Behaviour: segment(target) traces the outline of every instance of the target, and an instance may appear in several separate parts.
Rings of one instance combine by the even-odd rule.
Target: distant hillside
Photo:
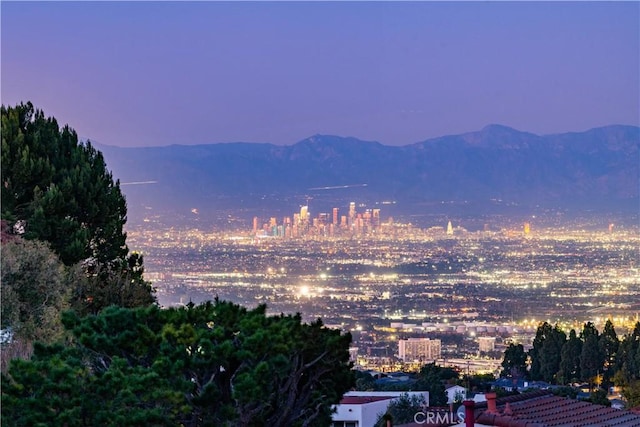
[[[98,145],[115,177],[121,180],[132,215],[158,211],[188,213],[193,207],[208,213],[224,210],[290,212],[310,199],[314,212],[327,211],[333,206],[344,207],[351,200],[371,206],[387,201],[394,201],[393,210],[408,215],[444,203],[480,206],[494,203],[526,207],[541,206],[580,209],[633,209],[638,206],[640,166],[640,127],[617,125],[593,129],[583,132],[541,136],[498,125],[490,125],[477,132],[440,137],[400,147],[336,136],[316,135],[289,146],[251,143],[231,143],[189,146],[174,145],[164,147],[126,148]],[[154,183],[129,185],[125,183],[154,181]]]

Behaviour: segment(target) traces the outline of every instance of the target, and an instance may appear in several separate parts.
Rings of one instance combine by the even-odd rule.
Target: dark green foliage
[[[609,382],[614,374],[614,372],[619,345],[619,341],[615,329],[611,320],[607,320],[602,333],[599,338],[599,344],[601,351],[604,355],[604,370],[605,382]]]
[[[505,351],[503,360],[501,364],[502,368],[500,376],[506,378],[518,379],[527,377],[527,355],[524,348],[521,344],[514,345],[512,342]]]
[[[560,329],[558,325],[554,325],[553,329],[549,330],[548,335],[545,339],[538,354],[540,361],[540,373],[543,380],[552,383],[556,383],[557,379],[557,374],[560,368],[562,349],[566,341],[566,334]]]
[[[617,377],[618,378],[617,385],[625,385],[635,379],[640,379],[640,322],[637,322],[632,333],[625,335],[621,342],[620,342],[616,359]]]
[[[591,322],[585,323],[579,337],[573,329],[562,347],[560,361],[555,378],[559,384],[565,384],[580,381],[586,381],[593,385],[608,384],[612,382],[616,385],[622,387],[622,394],[629,403],[640,404],[640,329],[640,322],[637,322],[632,333],[624,336],[622,340],[618,338],[612,322],[608,319],[601,335]],[[545,322],[538,329],[534,343],[534,347],[529,354],[537,360],[537,368],[540,376],[549,368],[547,375],[552,372],[550,363],[548,368],[545,362],[551,359],[547,355],[547,349],[555,348],[549,342],[561,342],[564,335],[557,326],[553,328]],[[522,357],[522,350],[510,345],[502,362],[503,370],[500,376],[509,378],[515,362],[521,363],[527,359]],[[594,394],[596,401],[603,392],[606,398],[599,400],[600,404],[608,404],[605,391]],[[571,390],[568,386],[556,390]]]
[[[402,395],[390,403],[385,414],[381,414],[373,427],[386,427],[386,423],[387,419],[391,419],[394,425],[413,423],[414,421],[415,414],[423,410],[427,405],[423,396],[421,395],[414,395],[402,394]]]
[[[353,384],[354,380],[350,367],[348,349],[351,337],[324,327],[320,321],[304,325],[298,315],[266,317],[264,305],[249,311],[232,303],[218,301],[197,306],[163,310],[154,306],[132,309],[110,307],[99,314],[81,318],[72,312],[64,314],[63,322],[75,338],[75,347],[38,347],[37,354],[31,362],[15,362],[2,381],[2,416],[7,425],[36,425],[46,419],[49,425],[173,425],[196,426],[252,426],[256,425],[321,426],[330,423],[330,409]]]
[[[460,385],[466,385],[469,391],[476,392],[489,392],[491,389],[491,385],[496,379],[494,375],[490,373],[485,374],[480,374],[466,375]]]
[[[591,403],[610,407],[611,403],[607,397],[607,393],[605,390],[601,389],[597,389],[591,393],[589,399],[586,399]]]
[[[355,370],[355,384],[356,390],[361,391],[373,391],[376,389],[375,380],[369,373]]]
[[[557,396],[566,397],[573,399],[577,399],[576,398],[578,394],[578,389],[568,386],[561,386],[563,387],[559,387],[552,389],[553,394]]]
[[[616,357],[616,371],[613,377],[614,384],[622,387],[622,394],[627,401],[627,407],[631,408],[640,405],[640,322],[637,322],[632,333],[625,335],[619,345]]]
[[[418,375],[418,380],[413,388],[416,390],[425,391],[429,391],[429,406],[446,406],[448,398],[446,392],[444,382],[451,379],[458,378],[458,374],[455,370],[438,366],[434,362],[429,364],[424,365]]]
[[[68,286],[63,266],[57,257],[45,243],[36,241],[27,241],[23,239],[13,239],[2,244],[2,254],[0,261],[1,311],[2,328],[12,328],[15,337],[29,341],[38,340],[50,342],[60,337],[63,329],[59,319],[59,314],[66,306]]]
[[[532,380],[543,380],[546,373],[548,376],[550,367],[556,363],[554,356],[550,356],[547,360],[543,361],[545,350],[548,351],[556,347],[555,343],[551,344],[547,343],[547,349],[544,348],[545,343],[554,333],[554,328],[547,322],[543,322],[538,326],[535,337],[533,341],[533,347],[529,350],[528,354],[531,360],[531,365],[529,375]],[[559,358],[560,352],[558,349],[558,357],[557,364],[559,364]]]
[[[448,382],[454,382],[459,379],[460,375],[460,373],[456,368],[448,367],[440,367],[439,371],[439,375],[442,380]]]
[[[576,357],[581,355],[582,345],[573,331],[573,339],[567,341],[566,335],[557,324],[553,327],[545,321],[538,328],[533,343],[533,348],[528,352],[531,359],[530,377],[534,380],[541,380],[553,383],[558,383],[565,384],[573,379],[579,378],[580,370],[582,362],[576,364]],[[597,334],[597,330],[591,324],[586,334]]]
[[[622,396],[626,399],[627,403],[627,408],[631,408],[635,407],[640,406],[640,380],[632,380],[628,385],[623,388]]]
[[[583,325],[583,329],[581,333],[581,338],[584,342],[588,336],[594,336],[597,338],[599,337],[599,333],[592,322],[587,322]]]
[[[79,143],[76,132],[68,126],[60,128],[55,118],[46,118],[41,110],[36,110],[30,102],[12,107],[1,106],[2,140],[1,165],[2,219],[7,222],[9,230],[27,239],[47,242],[67,267],[81,263],[82,273],[90,283],[73,290],[72,307],[81,312],[94,313],[111,304],[130,306],[146,305],[155,301],[152,287],[142,279],[142,258],[128,254],[123,227],[126,221],[126,203],[119,186],[107,169],[103,156],[89,143]],[[123,280],[128,282],[123,290]]]
[[[127,255],[126,236],[122,229],[126,219],[126,203],[120,191],[119,182],[114,182],[106,167],[102,154],[89,144],[79,144],[76,132],[68,126],[60,129],[55,118],[46,118],[41,110],[36,110],[31,103],[17,105],[15,108],[2,106],[2,218],[23,229],[25,237],[49,242],[52,248],[67,266],[88,258],[95,258],[102,263]]]
[[[37,343],[31,361],[16,360],[11,363],[10,376],[2,378],[2,412],[3,426],[88,426],[92,425],[115,426],[175,425],[170,422],[172,412],[186,410],[179,405],[183,399],[180,389],[172,390],[173,380],[168,380],[154,372],[148,372],[140,366],[131,366],[122,358],[115,356],[101,360],[99,355],[91,355],[86,349],[57,346],[45,347]],[[108,368],[99,365],[108,363]]]
[[[94,263],[86,263],[82,265],[77,265],[69,269],[70,280],[73,284],[73,290],[69,296],[71,308],[81,315],[98,313],[102,308],[114,305],[129,308],[148,305],[155,302],[154,291],[150,283],[143,279],[143,255],[134,252],[129,254],[125,259],[118,259],[107,264],[101,265]]]
[[[582,350],[582,342],[578,337],[574,329],[570,331],[569,339],[565,343],[561,351],[561,359],[558,374],[558,382],[561,384],[566,384],[579,381],[581,377],[580,370],[580,358]]]
[[[596,328],[591,322],[588,322],[584,325],[582,334],[583,342],[580,360],[580,369],[582,380],[587,381],[594,381],[597,375],[602,373],[605,359],[605,355],[599,343],[599,334]]]

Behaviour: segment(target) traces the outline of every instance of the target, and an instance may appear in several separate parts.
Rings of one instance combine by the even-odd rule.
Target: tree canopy
[[[375,427],[387,427],[387,419],[389,419],[395,424],[406,424],[414,422],[416,413],[425,410],[427,403],[423,395],[410,395],[407,393],[400,395],[397,399],[393,399],[388,405],[386,413],[380,414],[374,426]]]
[[[62,326],[59,320],[59,314],[63,309],[68,308],[68,286],[63,266],[57,257],[45,243],[37,241],[29,241],[22,239],[14,239],[2,243],[2,257],[0,257],[0,281],[2,301],[1,308],[1,325],[3,329],[11,329],[14,335],[29,340],[40,340],[49,342],[59,337],[62,332]]]
[[[527,374],[527,355],[522,344],[515,344],[511,343],[504,353],[504,357],[501,363],[502,368],[501,377],[516,379],[526,378]]]
[[[12,107],[1,106],[2,143],[1,160],[1,217],[10,232],[26,239],[46,242],[66,266],[80,265],[84,276],[91,279],[78,284],[70,296],[72,307],[82,312],[94,313],[111,304],[130,306],[144,305],[154,302],[153,289],[142,277],[142,256],[129,253],[123,228],[126,221],[126,203],[118,182],[107,169],[102,154],[89,143],[79,143],[77,133],[67,125],[60,128],[55,118],[48,117],[29,102]],[[129,281],[125,288],[123,281]]]
[[[445,388],[445,381],[458,379],[460,373],[451,368],[438,366],[433,362],[423,366],[418,375],[418,380],[415,385],[415,390],[429,391],[429,406],[446,406],[448,398]]]
[[[89,143],[81,144],[75,131],[67,125],[60,129],[55,118],[45,117],[43,111],[35,109],[30,102],[12,107],[1,106],[2,118],[2,218],[8,221],[27,238],[47,241],[65,264],[70,265],[82,260],[93,257],[102,262],[125,257],[128,253],[123,225],[126,221],[126,203],[119,186],[107,169],[102,154]]]
[[[265,305],[249,310],[231,303],[215,300],[198,306],[164,309],[153,306],[130,309],[110,307],[97,314],[82,318],[71,312],[64,313],[63,324],[73,335],[75,344],[67,347],[37,345],[31,361],[15,360],[2,380],[2,417],[7,426],[58,425],[62,426],[117,425],[249,426],[260,425],[314,426],[329,425],[331,418],[331,408],[354,383],[348,351],[351,335],[324,327],[320,320],[309,324],[302,323],[299,315],[265,316]]]
[[[640,344],[640,322],[636,322],[632,332],[619,338],[611,321],[607,320],[600,334],[592,322],[585,322],[579,336],[575,330],[571,330],[568,339],[563,331],[558,326],[552,327],[546,322],[540,324],[533,342],[533,348],[527,353],[532,363],[527,373],[527,355],[522,346],[511,344],[504,353],[501,377],[514,378],[515,372],[521,377],[527,374],[534,380],[544,380],[563,385],[583,381],[600,386],[606,386],[613,383],[622,388],[622,393],[630,406],[636,406],[640,401]]]
[[[582,334],[583,342],[580,358],[580,370],[582,379],[590,382],[594,381],[598,374],[602,372],[605,360],[605,355],[604,351],[600,345],[599,334],[593,323],[588,322],[584,325]]]
[[[567,384],[571,382],[577,382],[581,378],[580,367],[580,358],[582,351],[582,342],[578,337],[574,329],[572,329],[566,343],[562,346],[561,355],[561,360],[558,373],[557,375],[559,384]]]

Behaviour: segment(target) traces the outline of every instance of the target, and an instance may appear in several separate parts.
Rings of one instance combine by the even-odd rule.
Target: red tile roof
[[[340,404],[363,404],[385,400],[389,400],[395,398],[392,396],[344,396],[340,402]]]
[[[487,412],[487,403],[483,402],[476,405],[475,411],[477,423],[493,426],[508,427],[610,427],[640,427],[640,416],[629,411],[615,409],[590,403],[557,396],[548,391],[536,391],[534,392],[500,398],[496,400],[497,412],[493,413]]]

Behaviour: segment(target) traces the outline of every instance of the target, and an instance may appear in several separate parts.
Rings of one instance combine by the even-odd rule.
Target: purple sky
[[[640,2],[542,2],[536,3],[514,2],[311,2],[187,2],[1,2],[1,7],[1,101],[6,106],[29,100],[62,123],[69,123],[80,135],[108,145],[137,146],[245,141],[290,144],[317,133],[353,136],[390,145],[404,145],[437,136],[477,130],[493,122],[540,134],[578,131],[609,124],[640,125]]]

